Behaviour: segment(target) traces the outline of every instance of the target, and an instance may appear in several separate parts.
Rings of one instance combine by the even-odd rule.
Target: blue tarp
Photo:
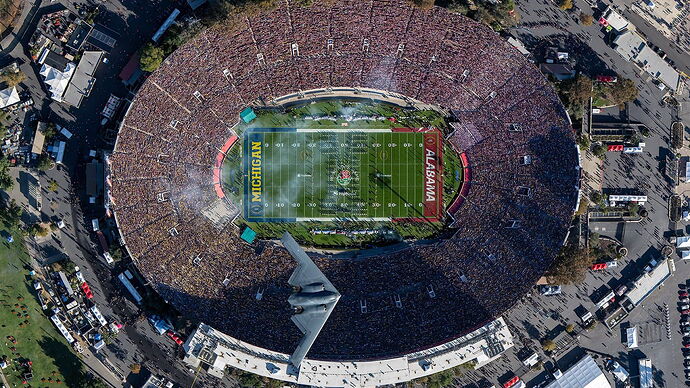
[[[252,108],[248,107],[239,113],[242,120],[246,123],[250,122],[257,117],[255,113]]]

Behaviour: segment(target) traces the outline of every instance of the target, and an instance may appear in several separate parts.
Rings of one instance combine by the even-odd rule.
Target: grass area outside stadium
[[[0,247],[0,318],[2,338],[0,355],[7,355],[9,366],[2,371],[9,383],[15,386],[22,386],[22,374],[25,368],[15,361],[28,359],[32,362],[33,378],[29,383],[34,386],[60,384],[71,387],[81,386],[85,378],[81,363],[66,341],[44,315],[36,299],[29,275],[30,268],[30,258],[24,247],[24,241],[19,231],[10,228],[5,224],[0,224],[0,233],[3,237]],[[9,234],[14,236],[14,242],[8,243],[5,238]],[[16,344],[11,341],[11,336],[16,340]]]

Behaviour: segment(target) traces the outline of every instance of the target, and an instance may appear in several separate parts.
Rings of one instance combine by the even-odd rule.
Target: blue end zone
[[[262,163],[263,161],[263,132],[251,132],[245,134],[244,155],[245,184],[244,187],[244,202],[245,218],[263,218],[264,214],[263,169]]]
[[[250,128],[245,131],[244,138],[243,168],[244,170],[244,216],[247,221],[252,222],[295,222],[297,218],[277,218],[265,217],[265,201],[263,167],[263,153],[264,133],[287,132],[296,132],[296,128]]]

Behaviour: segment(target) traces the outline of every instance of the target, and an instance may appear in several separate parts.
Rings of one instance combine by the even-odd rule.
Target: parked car
[[[690,309],[685,309],[681,311],[681,314],[684,315],[690,314]]]
[[[557,295],[562,293],[562,290],[560,285],[555,285],[551,286],[547,285],[544,285],[540,286],[539,290],[541,294],[546,296]]]
[[[679,307],[681,310],[690,310],[690,305],[686,304],[683,304],[679,305]]]
[[[615,294],[619,296],[622,296],[628,289],[628,287],[624,284],[622,285],[621,285],[615,290]]]
[[[597,77],[596,75],[596,80],[603,83],[613,83],[617,82],[617,77],[613,76],[602,75],[598,75]]]
[[[690,303],[690,298],[686,297],[680,297],[679,300],[682,303]]]
[[[171,331],[167,331],[165,334],[175,342],[176,344],[181,345],[184,343],[184,342],[181,337],[177,335],[177,334]]]

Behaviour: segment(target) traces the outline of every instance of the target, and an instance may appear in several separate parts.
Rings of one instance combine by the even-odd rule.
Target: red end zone
[[[436,222],[443,220],[443,168],[442,159],[443,147],[442,136],[439,130],[432,128],[394,128],[392,132],[424,132],[423,136],[424,154],[424,181],[423,188],[424,192],[423,199],[423,217],[415,218],[401,218],[393,219],[393,221],[403,221]]]
[[[222,164],[225,157],[227,153],[234,144],[238,140],[238,136],[232,135],[226,142],[223,146],[218,154],[217,154],[213,170],[213,179],[214,189],[216,194],[220,199],[225,197],[222,187],[221,180],[221,174]]]

